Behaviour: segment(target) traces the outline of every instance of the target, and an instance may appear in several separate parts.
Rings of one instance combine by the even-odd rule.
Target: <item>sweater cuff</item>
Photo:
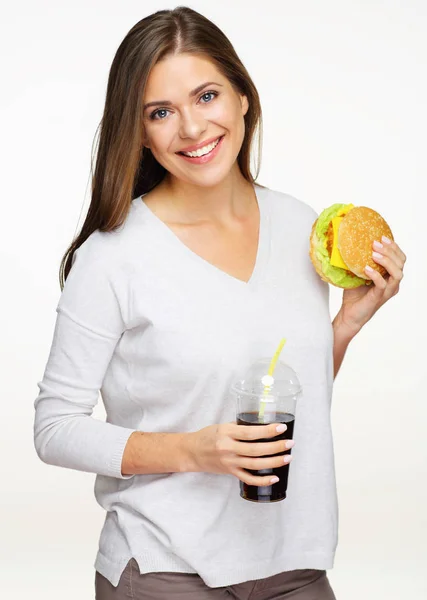
[[[129,438],[136,430],[132,429],[123,428],[123,430],[118,438],[115,443],[113,452],[111,457],[110,466],[111,473],[110,476],[121,479],[129,479],[135,476],[134,474],[128,475],[122,475],[121,468],[123,455],[127,442]]]

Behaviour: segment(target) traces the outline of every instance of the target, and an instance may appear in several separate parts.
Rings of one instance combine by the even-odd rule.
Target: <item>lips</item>
[[[219,137],[217,142],[213,144],[213,149],[203,155],[191,157],[181,152],[177,153],[183,160],[194,166],[202,166],[212,162],[219,154],[224,143],[225,135]]]
[[[176,152],[178,154],[183,154],[186,152],[194,152],[212,144],[213,143],[221,139],[224,136],[218,136],[213,138],[212,138],[196,145],[190,146],[185,148],[180,151]]]

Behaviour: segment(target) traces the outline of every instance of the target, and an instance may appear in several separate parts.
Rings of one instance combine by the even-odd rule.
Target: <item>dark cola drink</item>
[[[279,501],[286,498],[286,494],[290,464],[285,464],[277,468],[257,470],[247,470],[252,474],[258,476],[277,476],[280,482],[267,486],[253,486],[240,481],[240,493],[241,497],[247,500],[266,503]],[[287,428],[285,432],[274,437],[254,440],[247,443],[256,443],[269,442],[281,440],[292,439],[294,430],[295,416],[289,413],[275,413],[274,422],[286,424]],[[260,422],[258,412],[244,412],[237,415],[237,424],[248,426],[265,426],[266,422]],[[291,449],[288,450],[271,456],[291,454]]]

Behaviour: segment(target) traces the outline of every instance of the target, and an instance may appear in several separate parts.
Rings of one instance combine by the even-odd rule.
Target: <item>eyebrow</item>
[[[198,86],[193,90],[189,93],[189,97],[192,97],[196,95],[200,92],[206,87],[210,85],[217,85],[223,87],[223,85],[212,81],[210,82],[206,82]],[[150,107],[162,105],[163,106],[168,106],[172,105],[172,102],[168,100],[162,100],[158,101],[154,101],[144,104],[143,111]]]

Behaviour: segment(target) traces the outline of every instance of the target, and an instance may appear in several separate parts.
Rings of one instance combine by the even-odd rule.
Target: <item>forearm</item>
[[[191,438],[193,434],[189,433],[149,433],[136,431],[129,438],[124,451],[122,461],[122,475],[184,472],[196,470],[191,458],[190,445]]]
[[[349,344],[356,334],[356,332],[349,330],[342,322],[340,313],[338,313],[332,323],[333,327],[334,340],[333,345],[334,378],[336,377],[342,364],[345,355]]]

